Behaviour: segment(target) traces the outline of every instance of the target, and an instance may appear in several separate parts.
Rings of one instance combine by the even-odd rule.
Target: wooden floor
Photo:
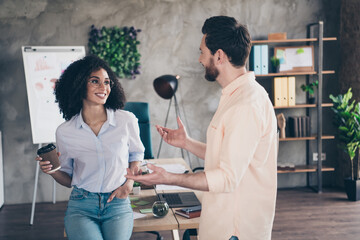
[[[288,240],[292,239],[297,240],[351,240],[360,239],[360,202],[352,202],[347,200],[345,195],[341,190],[325,189],[323,194],[318,194],[307,188],[300,188],[302,189],[279,190],[272,239],[277,240]],[[29,221],[31,209],[31,204],[9,205],[4,205],[0,212],[0,240],[10,240],[25,239],[30,240],[41,239],[52,240],[59,239],[64,240],[63,235],[63,219],[66,206],[66,202],[61,202],[54,205],[51,203],[41,203],[36,205],[36,212],[33,226],[29,226]],[[133,240],[137,239],[141,240],[156,239],[154,235],[143,233],[134,233],[131,239]],[[160,232],[165,239],[171,239],[170,232]]]

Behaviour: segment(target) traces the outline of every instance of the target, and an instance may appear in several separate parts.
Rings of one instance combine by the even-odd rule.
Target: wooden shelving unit
[[[318,106],[315,104],[297,104],[294,106],[277,106],[273,108],[276,109],[283,109],[300,108],[314,108]],[[332,107],[333,105],[333,103],[322,103],[322,107]]]
[[[308,42],[317,42],[318,40],[318,38],[304,38],[300,39],[294,39],[276,40],[255,40],[251,41],[253,45],[254,44],[260,44],[277,43],[291,43]],[[322,38],[322,41],[335,41],[338,39],[335,37],[328,37],[326,38]]]
[[[313,173],[317,172],[317,165],[304,165],[300,166],[295,166],[295,169],[291,170],[279,170],[276,172],[281,173],[309,173],[313,172]],[[334,171],[335,169],[333,167],[323,166],[322,167],[321,171],[324,172]]]
[[[314,71],[309,71],[311,72],[288,72],[270,73],[262,75],[260,74],[254,75],[257,77],[269,77],[286,76],[292,76],[297,75],[295,76],[306,75],[314,75],[318,74],[318,73]],[[327,71],[322,71],[322,74],[333,74],[336,72],[333,70],[325,70]]]
[[[317,140],[317,136],[311,136],[309,137],[289,137],[281,139],[280,137],[279,141],[281,142],[282,141],[293,141],[310,140]],[[322,140],[326,140],[335,139],[335,136],[327,135],[325,135],[321,137]]]
[[[337,37],[323,37],[323,28],[324,30],[323,22],[318,22],[307,26],[308,34],[308,38],[276,40],[253,40],[252,45],[260,44],[275,45],[283,44],[287,46],[302,46],[303,44],[316,46],[314,54],[316,54],[314,65],[315,65],[315,71],[285,72],[262,74],[257,74],[256,78],[268,80],[267,79],[271,80],[275,77],[282,76],[306,76],[306,81],[309,82],[309,79],[315,77],[319,81],[318,88],[317,104],[297,104],[294,106],[288,106],[274,107],[275,110],[281,111],[285,111],[288,109],[306,109],[306,115],[311,115],[315,114],[313,109],[315,109],[317,118],[316,127],[316,135],[307,137],[288,137],[283,139],[279,139],[280,142],[294,142],[295,145],[297,141],[306,141],[306,161],[305,165],[297,165],[292,169],[278,170],[278,174],[289,173],[307,173],[307,184],[310,188],[310,175],[312,173],[317,175],[317,185],[316,187],[318,192],[322,192],[322,172],[330,172],[336,170],[332,167],[326,166],[322,166],[322,161],[318,161],[315,166],[310,159],[310,141],[316,141],[316,145],[317,149],[312,152],[322,152],[322,141],[334,139],[336,137],[329,135],[324,135],[322,131],[322,108],[328,107],[332,107],[333,103],[322,103],[322,93],[323,75],[335,74],[335,70],[323,70],[323,43],[327,41],[336,41]],[[311,37],[313,32],[317,32],[316,37]],[[281,148],[281,143],[279,147]]]

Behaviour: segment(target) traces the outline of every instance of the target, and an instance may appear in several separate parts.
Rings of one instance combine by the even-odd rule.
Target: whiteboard
[[[64,120],[60,113],[58,105],[55,101],[54,89],[56,80],[60,77],[61,73],[73,62],[85,56],[85,50],[84,46],[22,46],[22,51],[26,84],[31,125],[32,139],[34,144],[55,142],[55,132],[57,128]]]
[[[280,61],[280,72],[295,72],[310,71],[314,71],[314,50],[313,46],[291,46],[289,47],[275,47],[274,51],[275,55]]]

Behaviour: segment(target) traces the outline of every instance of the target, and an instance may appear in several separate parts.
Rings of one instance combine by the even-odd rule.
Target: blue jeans
[[[130,239],[133,227],[133,212],[131,207],[129,198],[123,199],[114,198],[110,203],[106,202],[111,194],[112,193],[94,193],[74,187],[71,194],[65,216],[65,229],[69,240],[81,240],[79,239],[94,240],[121,240]]]

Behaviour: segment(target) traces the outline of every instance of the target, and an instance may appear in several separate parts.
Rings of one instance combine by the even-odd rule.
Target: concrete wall
[[[36,0],[28,1],[0,0],[0,71],[2,76],[0,82],[0,129],[3,133],[4,172],[5,180],[5,204],[31,202],[35,175],[35,156],[37,145],[32,144],[31,130],[22,58],[20,48],[24,45],[42,46],[63,45],[87,45],[88,33],[91,25],[99,26],[135,26],[143,31],[139,34],[142,72],[135,80],[121,80],[130,101],[149,101],[152,124],[163,124],[169,102],[160,98],[153,90],[152,83],[155,78],[164,74],[180,74],[181,78],[177,95],[180,105],[186,112],[189,131],[194,138],[204,141],[207,126],[216,109],[221,92],[220,86],[216,83],[210,83],[205,80],[203,67],[198,63],[201,28],[205,19],[214,15],[229,15],[248,25],[253,39],[265,39],[270,32],[287,32],[288,38],[306,38],[306,25],[321,20],[325,22],[325,36],[337,36],[339,21],[339,1],[306,0],[221,0],[125,0],[121,1],[113,0],[96,1],[92,0],[67,1],[57,0]],[[280,153],[280,157],[304,160],[305,143],[295,144],[286,143]],[[51,201],[51,177],[40,173],[38,201]],[[279,187],[305,185],[305,174],[300,174],[279,176]],[[160,157],[181,157],[180,151],[164,144]],[[336,55],[337,43],[325,61],[325,67],[337,68],[338,63],[331,55]],[[336,76],[325,84],[325,99],[337,86]],[[57,200],[64,200],[68,198],[69,190],[59,186]],[[153,128],[153,148],[156,155],[160,139]],[[174,107],[172,108],[168,127],[175,127]],[[203,164],[195,158],[192,157],[193,167]],[[324,150],[333,152],[333,145],[326,145]],[[325,130],[332,128],[325,126]],[[282,162],[289,162],[286,158]]]
[[[358,103],[360,100],[360,64],[358,60],[360,53],[360,1],[356,0],[342,0],[340,18],[340,35],[341,51],[340,55],[341,61],[339,75],[341,93],[345,93],[351,86],[354,98]],[[351,176],[350,163],[349,157],[345,154],[341,154],[338,158],[336,181],[338,185],[342,185],[344,177],[348,177]],[[358,156],[353,160],[357,162]],[[355,164],[355,169],[357,169]]]

